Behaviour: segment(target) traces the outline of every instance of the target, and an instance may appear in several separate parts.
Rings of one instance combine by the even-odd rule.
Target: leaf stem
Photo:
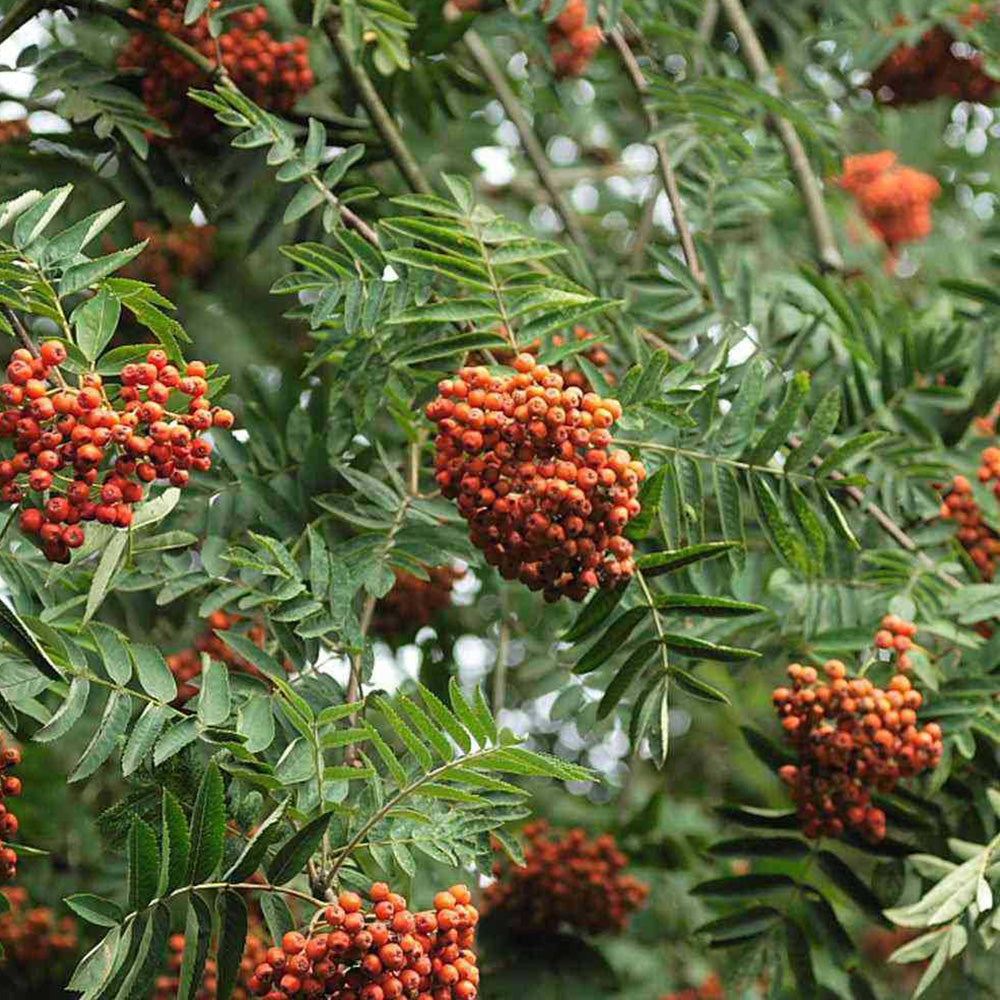
[[[385,143],[393,159],[410,188],[416,193],[431,194],[432,188],[406,143],[395,121],[379,95],[369,75],[361,63],[357,60],[339,29],[338,19],[333,14],[324,20],[323,29],[333,48],[343,69],[351,81],[374,126]]]
[[[587,252],[589,246],[578,217],[566,199],[553,172],[541,143],[534,131],[532,125],[505,76],[489,49],[474,29],[469,29],[464,36],[465,45],[497,96],[507,116],[516,128],[527,156],[552,200],[552,204],[562,220],[571,239],[581,252]]]
[[[652,140],[657,156],[662,183],[672,210],[674,224],[679,238],[686,263],[692,275],[700,284],[705,281],[680,193],[675,172],[663,136]],[[621,62],[639,98],[649,132],[654,133],[658,127],[658,118],[655,112],[643,102],[647,89],[647,81],[630,46],[618,27],[607,27],[607,12],[601,11],[601,19],[605,26],[605,31],[618,53]]]
[[[844,267],[831,222],[824,203],[821,185],[813,171],[801,139],[793,124],[785,118],[774,117],[773,126],[784,148],[804,202],[821,270],[840,272]],[[773,73],[762,44],[740,0],[721,0],[721,5],[739,42],[742,53],[758,84],[766,84],[773,80]]]

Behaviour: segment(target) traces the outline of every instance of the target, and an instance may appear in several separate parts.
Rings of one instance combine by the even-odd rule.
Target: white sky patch
[[[516,171],[512,163],[509,149],[503,146],[482,146],[472,151],[473,158],[483,171],[485,181],[492,186],[504,186],[510,183],[514,178]]]

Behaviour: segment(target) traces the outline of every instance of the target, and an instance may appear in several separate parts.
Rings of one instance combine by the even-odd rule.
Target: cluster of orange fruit
[[[1000,82],[985,73],[983,56],[979,53],[958,48],[955,36],[945,27],[938,25],[923,35],[915,45],[899,45],[875,70],[867,86],[880,102],[894,106],[903,106],[924,103],[942,97],[950,99],[984,103],[989,102]],[[958,20],[967,26],[985,22],[991,16],[983,5],[975,2]],[[901,28],[909,22],[900,15],[894,23]]]
[[[211,33],[207,14],[190,24],[184,24],[185,0],[142,0],[131,13],[186,43],[214,63],[218,57],[231,80],[248,98],[266,109],[280,113],[289,112],[301,96],[316,84],[305,37],[279,42],[264,27],[270,19],[264,5],[239,10],[226,19],[226,28],[216,40]],[[119,69],[142,73],[142,97],[150,114],[170,127],[173,137],[189,144],[205,137],[217,128],[213,112],[187,97],[190,88],[207,88],[211,83],[205,74],[187,58],[161,43],[154,35],[139,31],[133,33],[119,60]],[[222,0],[211,0],[210,9],[216,12]]]
[[[498,858],[492,867],[496,880],[484,890],[484,913],[500,915],[509,927],[528,933],[539,930],[551,930],[565,925],[585,934],[613,933],[622,931],[635,911],[642,907],[648,896],[648,886],[622,872],[630,859],[618,849],[615,838],[606,834],[591,841],[581,829],[573,829],[561,837],[552,836],[547,822],[537,821],[525,827],[524,866],[513,865],[498,843],[493,846]]]
[[[32,132],[25,118],[0,121],[0,146],[21,141],[28,138]]]
[[[956,474],[941,502],[940,512],[941,518],[954,520],[957,526],[957,538],[981,573],[984,580],[991,581],[995,574],[1000,553],[1000,536],[984,521],[982,509],[975,498],[972,484],[966,476]],[[1000,500],[1000,448],[992,446],[983,449],[982,462],[977,471],[978,480],[985,484],[995,480],[993,487],[994,495]]]
[[[392,891],[388,885],[379,881],[370,887],[368,908],[360,895],[347,890],[316,916],[308,936],[293,930],[285,934],[279,946],[270,947],[249,980],[250,993],[268,1000],[288,1000],[299,996],[332,1000],[393,1000],[404,997],[414,1000],[476,1000],[480,976],[474,946],[478,914],[466,885],[456,885],[435,895],[433,909],[411,913],[404,897]]]
[[[644,465],[622,450],[612,448],[611,426],[623,415],[619,401],[566,385],[561,373],[537,362],[529,352],[514,358],[512,376],[493,375],[485,366],[467,367],[438,384],[439,395],[426,408],[426,416],[437,425],[436,480],[444,496],[457,501],[458,509],[470,524],[470,538],[505,579],[518,579],[553,602],[564,595],[580,602],[595,586],[612,587],[629,578],[634,573],[633,544],[622,535],[626,525],[640,513],[639,487],[647,474]]]
[[[55,980],[64,971],[63,966],[75,957],[79,945],[77,920],[70,916],[58,918],[50,907],[32,906],[29,891],[20,886],[1,889],[9,905],[7,912],[0,914],[0,944],[3,950],[3,957],[0,961],[0,981],[5,973],[19,983],[23,981],[35,983],[40,977],[47,982]]]
[[[860,211],[873,233],[883,241],[892,255],[901,244],[925,239],[933,229],[931,206],[941,193],[940,185],[935,178],[913,168],[898,164],[896,153],[887,151],[846,157],[838,185],[853,196]]]
[[[589,14],[586,0],[568,0],[559,15],[548,25],[548,40],[556,73],[558,77],[579,76],[584,74],[603,41],[603,34],[599,26],[588,23]],[[543,12],[548,6],[548,0],[543,5]]]
[[[896,673],[884,690],[863,676],[850,678],[842,661],[830,660],[823,665],[824,681],[814,667],[792,664],[787,668],[792,687],[777,687],[772,698],[786,735],[797,752],[798,764],[783,766],[778,773],[788,786],[806,837],[840,837],[850,828],[874,843],[885,838],[886,814],[871,804],[872,792],[890,792],[901,779],[913,777],[938,765],[943,748],[941,728],[935,722],[920,726],[918,712],[924,700],[905,673]],[[916,626],[893,615],[887,615],[875,638],[875,647],[904,655],[911,648]]]
[[[229,630],[243,620],[241,616],[218,610],[210,614],[207,619],[208,629],[198,636],[192,646],[166,657],[166,661],[178,684],[178,691],[175,704],[182,705],[199,692],[191,682],[202,673],[201,653],[207,653],[211,659],[227,664],[230,668],[258,677],[262,676],[258,669],[237,654],[216,634],[214,630]],[[261,624],[254,621],[247,630],[246,637],[263,649],[267,636],[266,628]]]
[[[20,750],[6,743],[0,732],[0,878],[11,880],[16,876],[18,859],[16,851],[6,842],[17,835],[19,828],[18,818],[9,808],[6,803],[7,799],[21,796],[22,784],[20,778],[8,772],[20,765],[22,759]]]
[[[236,983],[230,996],[234,1000],[250,1000],[253,994],[250,988],[250,982],[255,968],[266,959],[267,947],[264,930],[256,914],[251,914],[248,933]],[[185,935],[175,934],[169,938],[166,971],[156,979],[153,1000],[177,1000],[180,986],[180,976],[185,950]],[[218,993],[217,963],[209,957],[206,962],[201,982],[194,996],[194,1000],[214,1000]]]
[[[466,574],[447,565],[427,568],[428,580],[399,569],[394,569],[395,583],[389,593],[377,601],[372,621],[373,632],[383,637],[390,638],[409,634],[429,624],[437,614],[451,606],[453,585]]]
[[[119,272],[121,277],[144,281],[152,284],[163,294],[170,297],[178,279],[197,281],[208,275],[214,264],[214,247],[217,231],[214,226],[185,225],[168,228],[137,220],[133,226],[135,241],[149,240],[144,251]]]

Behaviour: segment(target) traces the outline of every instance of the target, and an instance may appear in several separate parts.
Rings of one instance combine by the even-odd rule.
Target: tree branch
[[[829,271],[840,271],[844,266],[831,222],[824,203],[821,185],[813,171],[801,139],[790,120],[778,117],[773,119],[773,125],[784,148],[805,206],[821,269]],[[766,54],[740,0],[721,0],[721,5],[738,40],[746,62],[758,83],[766,83],[773,75]]]
[[[550,197],[553,205],[562,220],[571,239],[582,252],[587,252],[588,243],[581,227],[579,219],[567,200],[554,176],[546,155],[528,117],[520,105],[514,92],[490,51],[476,32],[471,28],[464,36],[466,47],[496,94],[506,114],[517,130],[526,154]]]
[[[423,194],[433,193],[431,186],[404,140],[391,114],[381,99],[370,77],[361,64],[354,59],[353,54],[339,30],[339,25],[334,17],[329,17],[323,21],[323,29],[335,51],[341,65],[353,84],[373,124],[385,143],[392,157],[410,188],[415,192]]]
[[[657,155],[661,179],[672,210],[674,222],[688,268],[699,283],[705,281],[703,275],[679,190],[675,173],[669,157],[665,140],[661,137],[653,140]],[[647,89],[647,82],[635,56],[618,27],[606,27],[606,33],[614,46],[639,99],[650,132],[654,132],[658,126],[657,114],[645,104],[644,99]],[[606,24],[606,16],[602,14],[602,21]]]

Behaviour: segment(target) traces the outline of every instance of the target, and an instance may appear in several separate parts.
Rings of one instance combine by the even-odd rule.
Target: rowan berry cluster
[[[934,177],[909,167],[898,165],[896,154],[890,151],[846,157],[843,172],[838,181],[840,187],[853,195],[860,211],[872,231],[884,242],[891,254],[901,244],[925,239],[933,229],[931,206],[941,193],[940,185]]]
[[[957,537],[987,582],[992,580],[995,574],[1000,553],[1000,537],[984,522],[982,510],[975,499],[971,482],[964,476],[956,475],[940,507],[941,518],[955,520],[957,527]],[[986,482],[1000,472],[1000,449],[991,447],[984,450],[984,463],[979,470],[980,481]],[[1000,482],[993,489],[1000,498]]]
[[[32,134],[26,118],[9,120],[0,122],[0,146],[2,146],[26,139]]]
[[[16,876],[18,857],[14,849],[10,847],[8,841],[17,836],[19,825],[18,817],[9,809],[7,799],[19,797],[22,792],[22,783],[20,778],[10,772],[21,764],[22,756],[20,750],[8,744],[0,732],[0,879],[12,880]]]
[[[690,988],[664,995],[660,1000],[725,1000],[725,991],[721,980],[717,974],[711,973],[699,987]]]
[[[512,377],[494,376],[484,367],[467,367],[438,384],[440,395],[426,406],[427,417],[438,425],[436,479],[445,497],[456,499],[459,510],[470,523],[470,537],[505,579],[518,579],[553,602],[563,596],[582,601],[593,587],[613,587],[634,573],[633,546],[622,533],[628,522],[640,513],[639,486],[647,474],[643,465],[621,449],[613,449],[610,428],[623,412],[618,401],[566,385],[563,376],[523,352],[514,359]]]
[[[74,955],[79,945],[77,920],[69,916],[58,919],[51,908],[31,906],[29,893],[22,887],[8,887],[1,890],[10,905],[8,911],[0,916],[0,945],[3,949],[2,963],[6,970],[28,974],[44,964],[60,964]]]
[[[498,857],[492,868],[497,880],[484,890],[484,913],[501,915],[509,926],[527,931],[550,930],[564,924],[582,933],[593,935],[623,931],[633,913],[643,906],[648,895],[648,886],[622,873],[629,858],[619,850],[613,837],[606,834],[591,841],[581,829],[573,829],[557,840],[543,820],[525,826],[524,867],[512,864],[498,844],[493,845]]]
[[[201,434],[213,427],[232,427],[233,413],[211,405],[207,397],[206,365],[200,361],[189,362],[183,375],[162,350],[150,349],[144,362],[125,364],[120,374],[120,386],[106,385],[101,376],[92,372],[81,374],[78,387],[69,386],[58,369],[68,355],[60,341],[47,341],[36,354],[25,348],[15,350],[7,369],[7,381],[0,385],[0,397],[10,408],[0,413],[0,438],[13,439],[13,454],[0,462],[0,501],[22,504],[33,493],[41,506],[23,506],[19,524],[24,533],[38,537],[47,560],[68,563],[71,550],[84,544],[83,522],[94,520],[126,529],[132,522],[133,506],[144,498],[144,484],[166,479],[175,487],[187,486],[191,470],[207,471],[211,465],[212,443]],[[167,407],[173,394],[189,397],[186,414],[169,411]]]
[[[236,86],[257,105],[279,113],[289,112],[301,96],[313,88],[316,79],[309,61],[307,40],[301,36],[281,43],[264,28],[270,17],[264,5],[235,13],[226,19],[227,29],[216,39],[211,36],[207,14],[188,26],[184,22],[185,0],[142,0],[132,13],[189,45],[214,63],[220,53],[223,67]],[[188,98],[188,89],[209,87],[209,77],[193,63],[145,32],[134,32],[119,58],[119,69],[142,72],[142,98],[150,114],[169,126],[174,137],[189,143],[205,137],[215,130],[216,124],[212,111]],[[212,0],[208,7],[214,11],[221,6],[220,0]]]
[[[372,625],[376,634],[385,637],[391,637],[409,634],[429,624],[437,614],[451,606],[453,584],[465,575],[464,571],[459,571],[450,566],[427,567],[428,581],[400,569],[394,569],[396,581],[392,589],[376,603]]]
[[[909,652],[914,646],[913,640],[917,632],[917,627],[915,623],[906,621],[894,614],[889,614],[883,617],[880,627],[874,638],[874,645],[879,650],[895,652],[897,654],[896,669],[905,673],[913,669],[913,664]]]
[[[560,365],[553,368],[564,378],[564,386],[581,388],[584,392],[591,391],[592,387],[584,375],[577,370],[567,370]],[[592,347],[583,354],[595,367],[603,368],[609,365],[611,359],[606,349],[599,344]],[[498,363],[508,365],[512,364],[516,356],[516,351],[504,349],[495,349],[491,352]],[[595,340],[595,335],[579,324],[574,330],[575,340],[583,342]],[[537,357],[542,349],[542,339],[537,337],[530,345],[521,348],[521,351]],[[485,364],[484,355],[475,352],[469,356],[469,364]],[[562,347],[567,341],[560,333],[552,336],[552,346],[556,348]],[[610,372],[605,375],[610,384],[614,384],[614,376]],[[505,336],[506,327],[501,327],[499,332]]]
[[[145,250],[119,273],[123,277],[149,282],[165,295],[170,296],[178,279],[201,280],[210,273],[214,264],[214,246],[217,230],[212,226],[189,225],[166,228],[142,221],[136,221],[133,226],[135,241],[149,240]]]
[[[234,1000],[250,1000],[252,994],[250,982],[255,969],[266,960],[267,946],[259,920],[252,918],[236,983],[230,996]],[[167,971],[157,978],[152,1000],[176,1000],[181,985],[180,976],[185,950],[185,938],[183,934],[174,934],[168,940]],[[210,957],[206,962],[200,986],[194,996],[194,1000],[213,1000],[217,995],[217,963]]]
[[[999,82],[985,73],[983,56],[965,46],[959,47],[955,36],[941,25],[931,28],[915,45],[899,45],[875,70],[867,86],[881,103],[897,107],[924,103],[943,97],[953,100],[989,103]],[[986,21],[990,15],[977,3],[958,19],[967,26]],[[906,26],[907,20],[901,17],[896,19],[896,25]]]
[[[547,36],[557,77],[579,76],[584,74],[603,41],[603,34],[599,26],[588,23],[588,12],[586,0],[568,0],[558,17],[548,25]],[[548,6],[547,2],[543,6],[543,12]]]
[[[844,663],[833,659],[824,665],[825,682],[814,667],[791,664],[787,670],[793,686],[776,688],[772,697],[787,737],[797,752],[799,764],[782,766],[779,773],[789,787],[805,835],[812,838],[823,836],[839,837],[851,829],[872,842],[881,841],[886,835],[886,817],[882,810],[871,805],[871,792],[890,792],[900,779],[910,778],[937,765],[942,752],[942,731],[936,723],[919,726],[918,711],[924,699],[904,673],[893,675],[887,689],[878,688],[865,677],[849,678]],[[894,638],[907,638],[903,633],[892,631]]]
[[[385,883],[374,883],[369,891],[370,909],[356,892],[341,892],[336,902],[326,907],[309,938],[295,930],[285,934],[280,947],[271,947],[249,981],[250,992],[267,1000],[286,1000],[291,997],[323,997],[329,1000],[391,1000],[402,997],[414,1000],[476,1000],[480,975],[473,949],[478,913],[472,905],[468,887],[459,884],[434,896],[434,909],[411,913],[405,898],[391,891]]]
[[[261,672],[251,663],[239,655],[216,634],[215,630],[228,630],[243,620],[241,616],[218,610],[208,616],[207,621],[209,628],[196,638],[193,645],[166,657],[167,664],[178,684],[178,692],[174,703],[181,706],[198,693],[198,688],[190,682],[202,673],[202,653],[207,653],[211,659],[227,664],[232,669],[258,677],[262,676]],[[267,636],[266,628],[258,622],[251,624],[245,635],[260,648],[264,648]]]

